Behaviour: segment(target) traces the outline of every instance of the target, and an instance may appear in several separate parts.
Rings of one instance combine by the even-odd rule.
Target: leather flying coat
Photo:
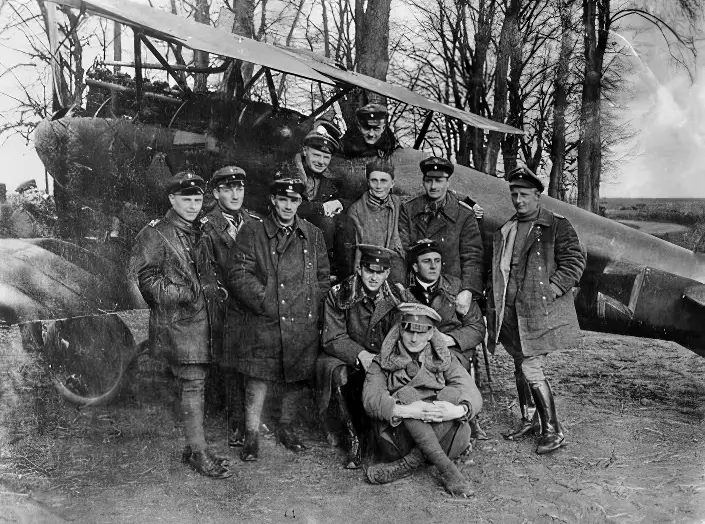
[[[130,271],[137,284],[144,299],[150,308],[149,333],[149,344],[155,358],[165,359],[169,364],[208,363],[211,359],[209,322],[206,296],[215,293],[215,268],[211,265],[212,255],[208,251],[208,246],[197,231],[185,232],[180,226],[184,223],[171,208],[163,220],[154,220],[137,235],[131,258]]]

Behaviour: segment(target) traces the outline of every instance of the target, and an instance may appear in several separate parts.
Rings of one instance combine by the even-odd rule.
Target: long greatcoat
[[[215,269],[210,263],[212,255],[207,252],[208,248],[198,233],[184,230],[184,224],[172,208],[163,219],[153,221],[137,235],[131,258],[130,272],[137,281],[141,293],[150,308],[149,333],[149,344],[155,358],[161,358],[172,364],[206,363],[211,362],[209,321],[206,297],[215,293]]]
[[[319,334],[321,302],[329,288],[329,266],[321,230],[297,216],[284,248],[278,248],[278,226],[271,213],[260,222],[250,222],[241,229],[231,255],[226,285],[234,299],[227,311],[224,344],[229,350],[224,356],[224,365],[231,365],[247,376],[268,380],[300,381],[311,378],[319,348],[320,338]]]
[[[528,357],[574,346],[580,333],[574,302],[573,287],[577,285],[585,268],[586,262],[577,234],[567,218],[541,207],[538,216],[530,231],[519,260],[520,273],[517,277],[517,292],[515,305],[518,321],[522,352]],[[492,284],[487,315],[489,334],[489,347],[493,352],[498,339],[505,309],[504,303],[515,236],[517,228],[517,219],[515,215],[495,233],[493,241]],[[551,287],[552,282],[563,292],[556,298]]]
[[[213,254],[219,284],[224,287],[227,276],[228,265],[230,260],[230,252],[236,241],[238,231],[234,231],[234,238],[229,231],[230,224],[221,211],[220,207],[216,205],[210,212],[200,219],[201,229],[205,235],[204,240],[210,243],[210,249]],[[225,299],[225,295],[221,294],[213,297],[209,304],[209,309],[211,313],[211,323],[213,355],[217,360],[221,360],[223,348],[224,324],[227,305],[232,298]],[[262,221],[260,217],[244,208],[239,211],[242,221],[240,229],[246,224],[252,221]]]
[[[443,210],[429,221],[426,211],[427,199],[425,193],[401,205],[399,221],[399,233],[403,248],[407,251],[412,244],[420,239],[429,238],[438,242],[442,257],[442,273],[460,278],[462,289],[470,290],[474,297],[481,297],[483,289],[483,248],[481,236],[474,212],[470,206],[461,202],[453,192],[449,191]]]

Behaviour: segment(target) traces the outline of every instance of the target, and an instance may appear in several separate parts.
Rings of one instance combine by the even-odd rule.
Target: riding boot
[[[339,386],[334,389],[334,394],[339,406],[340,415],[340,419],[344,426],[348,444],[348,448],[345,469],[358,469],[362,462],[362,448],[360,440],[353,423],[349,412],[347,406],[341,387]]]
[[[414,470],[424,464],[425,460],[424,456],[420,448],[416,447],[404,457],[396,461],[389,463],[383,463],[369,466],[366,471],[367,480],[372,484],[383,484],[390,483],[408,476],[412,474]]]
[[[536,451],[537,454],[545,454],[553,451],[565,445],[564,438],[560,424],[558,421],[553,393],[547,380],[545,380],[539,382],[530,384],[530,388],[540,416],[541,422],[541,434]]]
[[[475,494],[470,485],[443,449],[432,426],[419,420],[411,419],[405,419],[403,423],[416,444],[421,450],[427,461],[437,468],[441,476],[442,482],[445,488],[451,495],[458,496],[470,496]]]
[[[523,374],[520,371],[515,377],[519,403],[522,417],[520,426],[516,429],[501,435],[507,440],[518,440],[531,433],[537,434],[540,430],[540,425],[536,408],[529,386]]]

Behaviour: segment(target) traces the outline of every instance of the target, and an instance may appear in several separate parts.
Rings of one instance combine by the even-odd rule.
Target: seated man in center
[[[347,469],[357,469],[361,462],[361,446],[342,387],[347,385],[351,398],[359,398],[365,374],[372,360],[379,352],[384,338],[399,317],[396,307],[402,300],[399,290],[387,282],[393,252],[382,247],[363,244],[357,246],[362,255],[356,273],[331,289],[324,302],[324,318],[322,340],[323,353],[319,357],[317,363],[317,382],[319,386],[319,407],[322,413],[327,409],[332,395],[336,400],[348,442]],[[357,410],[364,416],[362,409]],[[329,440],[336,440],[330,435]]]
[[[402,316],[400,323],[394,326],[385,339],[380,353],[372,362],[366,375],[363,391],[363,402],[366,412],[374,421],[374,432],[379,450],[392,463],[371,465],[365,473],[371,484],[389,483],[409,475],[417,468],[427,462],[438,468],[444,488],[452,495],[469,496],[474,492],[453,461],[464,452],[470,442],[471,430],[468,421],[478,414],[482,406],[481,396],[469,374],[451,354],[435,326],[442,320],[435,310],[422,304],[404,303],[398,306]]]

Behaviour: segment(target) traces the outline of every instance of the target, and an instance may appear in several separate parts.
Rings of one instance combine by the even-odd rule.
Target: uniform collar
[[[275,219],[274,210],[267,215],[263,221],[265,230],[267,234],[270,239],[275,237],[281,227],[282,227],[276,218]],[[293,224],[291,225],[292,231],[300,231],[304,238],[308,237],[307,231],[302,225],[301,219],[296,214]]]
[[[450,221],[455,222],[457,221],[459,212],[459,205],[457,197],[449,190],[446,195],[444,203],[439,205],[440,210]],[[424,201],[427,206],[431,204],[430,199],[424,195]]]

